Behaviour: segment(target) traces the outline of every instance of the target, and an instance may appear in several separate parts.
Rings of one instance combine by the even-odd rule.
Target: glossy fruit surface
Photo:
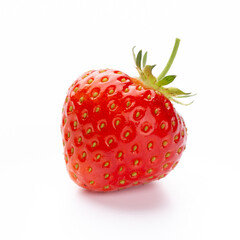
[[[139,184],[144,183],[164,177],[170,171],[175,167],[185,147],[186,137],[186,131],[183,120],[176,112],[171,102],[162,94],[157,93],[153,90],[145,88],[140,84],[136,84],[136,80],[133,81],[129,76],[121,72],[108,69],[109,70],[92,71],[85,74],[76,81],[69,89],[64,106],[62,121],[62,131],[64,146],[64,153],[68,171],[73,180],[80,186],[93,190],[99,191],[114,190]]]
[[[177,113],[169,99],[162,93],[145,84],[141,80],[129,77],[128,75],[116,70],[108,69],[102,70],[93,70],[85,73],[74,82],[69,89],[63,107],[61,129],[64,151],[65,160],[68,172],[75,183],[84,188],[95,191],[112,191],[142,184],[165,177],[177,164],[185,148],[187,136],[184,122],[181,116]]]

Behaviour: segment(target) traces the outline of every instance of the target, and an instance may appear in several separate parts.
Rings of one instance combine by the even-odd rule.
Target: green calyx
[[[177,100],[179,98],[183,98],[190,97],[194,96],[194,95],[190,93],[186,93],[177,88],[169,87],[170,88],[163,87],[173,82],[176,77],[176,75],[166,75],[168,72],[173,62],[177,52],[179,46],[180,40],[181,39],[176,38],[174,47],[172,51],[171,55],[165,67],[158,77],[155,77],[152,73],[153,68],[157,65],[146,65],[147,61],[147,53],[146,51],[142,57],[142,49],[138,52],[137,56],[135,55],[134,50],[135,47],[133,47],[132,51],[135,64],[136,64],[136,68],[139,74],[139,78],[146,86],[155,90],[163,94],[170,100],[183,105],[190,105],[192,102],[185,104]]]

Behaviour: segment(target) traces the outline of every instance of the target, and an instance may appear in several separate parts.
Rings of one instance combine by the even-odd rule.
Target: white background
[[[240,18],[238,1],[205,0],[199,1],[175,0],[161,1],[147,0],[110,1],[52,0],[30,1],[24,0],[0,0],[0,193],[0,239],[64,239],[101,240],[144,239],[185,240],[240,239],[239,227],[240,221],[239,170],[240,166],[239,91],[239,68],[240,44],[239,26]],[[176,109],[184,118],[188,128],[188,143],[179,165],[170,175],[161,181],[127,190],[105,194],[97,194],[81,189],[72,182],[66,172],[60,133],[61,110],[67,89],[79,75],[88,70],[108,67],[120,70],[132,76],[137,76],[130,50],[134,45],[149,52],[149,64],[156,64],[155,73],[160,73],[168,59],[176,37],[181,39],[180,47],[174,63],[169,73],[179,75],[173,85],[198,94],[191,106],[185,107],[175,104]]]

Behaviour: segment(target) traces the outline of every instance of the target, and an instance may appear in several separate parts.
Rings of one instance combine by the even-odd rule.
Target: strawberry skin
[[[68,90],[67,96],[63,107],[61,129],[64,151],[65,160],[68,172],[73,181],[81,187],[94,191],[112,191],[130,187],[160,179],[166,176],[177,164],[185,148],[187,136],[184,122],[181,116],[177,113],[169,99],[162,93],[145,85],[140,80],[132,78],[125,74],[119,71],[108,69],[103,70],[95,70],[87,72],[77,79]]]

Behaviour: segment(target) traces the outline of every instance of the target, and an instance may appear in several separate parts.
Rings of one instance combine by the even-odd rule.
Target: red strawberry
[[[180,40],[176,39],[174,49],[167,65],[158,78],[152,76],[152,70],[154,66],[146,65],[147,53],[142,57],[142,50],[136,57],[133,51],[135,62],[140,75],[140,79],[132,78],[122,72],[110,69],[88,71],[76,80],[69,89],[63,108],[61,129],[63,141],[65,159],[68,172],[75,183],[82,187],[95,191],[111,191],[146,183],[165,177],[177,164],[185,147],[187,137],[185,124],[182,118],[175,110],[170,100],[176,101],[176,97],[185,97],[191,95],[175,88],[164,88],[163,86],[173,81],[176,76],[165,76],[169,69],[176,54]]]

